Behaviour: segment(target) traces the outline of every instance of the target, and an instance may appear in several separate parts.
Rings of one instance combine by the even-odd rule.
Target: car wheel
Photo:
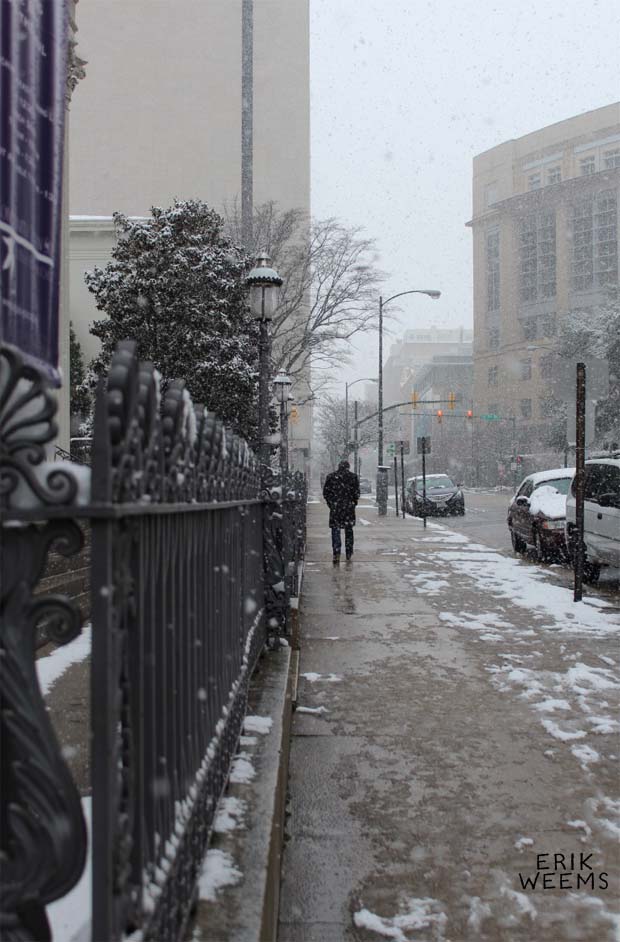
[[[596,563],[585,561],[584,563],[583,578],[586,583],[593,584],[597,582],[600,576],[601,566]]]
[[[526,545],[524,541],[516,534],[512,528],[510,528],[511,540],[512,545],[514,552],[520,554],[524,553],[526,549]]]

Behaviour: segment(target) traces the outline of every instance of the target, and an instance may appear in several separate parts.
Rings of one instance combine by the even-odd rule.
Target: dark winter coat
[[[343,528],[355,525],[355,508],[360,496],[360,488],[358,476],[349,470],[345,469],[340,469],[327,475],[323,489],[323,496],[330,509],[329,528]]]

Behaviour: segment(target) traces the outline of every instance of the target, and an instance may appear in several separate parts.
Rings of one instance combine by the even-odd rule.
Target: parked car
[[[360,494],[372,494],[372,482],[367,477],[361,477],[360,480]]]
[[[620,452],[609,457],[592,459],[586,461],[586,471],[584,489],[584,541],[585,547],[584,580],[592,582],[597,581],[602,566],[620,567]],[[566,540],[571,557],[574,550],[576,532],[575,483],[573,482],[566,504]]]
[[[461,515],[465,513],[464,497],[460,484],[455,484],[447,474],[426,474],[426,493],[424,498],[422,474],[407,480],[405,490],[406,509],[411,514],[415,516],[442,514]]]
[[[559,468],[534,473],[523,479],[509,504],[507,520],[513,548],[516,553],[524,553],[529,545],[534,547],[537,558],[541,561],[546,561],[552,558],[568,558],[565,537],[566,501],[574,473],[574,468]]]

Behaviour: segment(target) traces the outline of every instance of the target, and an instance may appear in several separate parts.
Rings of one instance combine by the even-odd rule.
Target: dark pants
[[[344,526],[345,536],[345,550],[346,554],[353,554],[354,538],[354,532],[352,526]],[[341,535],[340,528],[332,527],[331,530],[333,551],[334,555],[341,555]]]

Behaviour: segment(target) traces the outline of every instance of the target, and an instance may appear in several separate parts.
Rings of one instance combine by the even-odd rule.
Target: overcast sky
[[[361,224],[377,239],[382,267],[389,275],[385,295],[412,288],[440,288],[443,297],[437,302],[417,295],[402,300],[402,325],[472,325],[471,231],[464,226],[471,215],[472,158],[499,143],[620,99],[620,2],[613,0],[542,0],[510,4],[505,0],[311,0],[312,204],[315,217],[335,216],[351,224]],[[361,341],[355,365],[344,378],[376,374],[376,336]]]

